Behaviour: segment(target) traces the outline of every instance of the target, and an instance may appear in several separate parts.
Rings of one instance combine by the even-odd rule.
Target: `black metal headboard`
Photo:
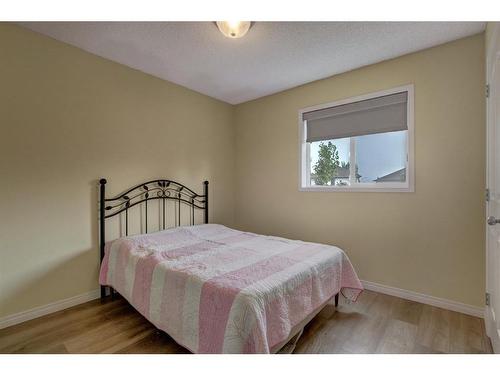
[[[104,256],[105,237],[105,220],[121,213],[125,211],[125,235],[128,235],[129,223],[129,209],[140,204],[144,204],[145,208],[145,232],[148,233],[148,202],[154,200],[161,200],[160,203],[161,216],[159,225],[160,229],[166,229],[166,202],[170,200],[176,203],[177,214],[175,217],[175,226],[181,225],[181,205],[184,204],[191,208],[190,219],[191,225],[195,225],[195,209],[204,211],[204,223],[208,223],[208,181],[203,181],[204,189],[203,195],[198,194],[184,185],[175,181],[163,179],[158,179],[145,182],[130,188],[118,195],[110,198],[106,198],[105,191],[107,180],[103,178],[99,180],[100,186],[99,213],[100,249],[100,255],[101,263]],[[101,295],[103,295],[104,288],[101,286]]]

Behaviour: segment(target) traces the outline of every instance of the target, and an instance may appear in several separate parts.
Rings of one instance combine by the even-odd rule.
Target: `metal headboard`
[[[161,216],[159,226],[161,230],[166,229],[166,202],[170,200],[176,203],[177,214],[175,217],[175,226],[181,225],[181,205],[185,205],[191,208],[190,219],[191,226],[195,224],[195,209],[204,211],[204,223],[208,223],[208,181],[203,181],[204,189],[203,195],[198,194],[184,185],[175,181],[164,179],[158,179],[145,182],[137,185],[116,196],[110,198],[106,198],[105,191],[107,180],[103,178],[100,181],[99,218],[100,244],[100,258],[102,262],[104,256],[105,238],[105,220],[125,212],[125,235],[128,235],[129,223],[129,209],[140,204],[144,204],[145,208],[145,233],[148,233],[148,202],[154,200],[161,200],[160,203]],[[105,287],[101,287],[101,298],[105,293]]]

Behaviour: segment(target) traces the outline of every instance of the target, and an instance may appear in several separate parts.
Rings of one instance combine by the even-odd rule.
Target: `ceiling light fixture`
[[[244,36],[248,31],[253,24],[249,21],[217,21],[216,24],[218,28],[222,34],[229,38],[240,38]]]

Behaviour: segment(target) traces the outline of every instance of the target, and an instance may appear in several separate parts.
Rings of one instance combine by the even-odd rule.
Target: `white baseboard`
[[[483,308],[441,298],[431,296],[398,288],[367,281],[362,281],[363,285],[365,289],[409,300],[426,304],[445,309],[483,318],[484,316],[484,308]],[[100,294],[100,290],[95,290],[89,292],[25,311],[0,318],[0,329],[4,328],[30,320],[74,306],[99,298]]]
[[[484,308],[483,308],[454,301],[436,297],[416,292],[389,286],[367,281],[362,281],[363,286],[368,290],[377,292],[413,301],[453,311],[459,312],[465,314],[483,318],[484,316]]]
[[[0,329],[4,328],[30,320],[71,307],[96,299],[100,297],[100,290],[98,289],[79,295],[38,307],[22,312],[3,317],[0,317]]]

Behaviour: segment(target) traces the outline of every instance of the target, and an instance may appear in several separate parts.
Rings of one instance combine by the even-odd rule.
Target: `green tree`
[[[315,164],[313,168],[316,176],[315,181],[316,185],[326,185],[331,184],[333,178],[336,174],[337,169],[339,166],[339,157],[337,147],[330,141],[326,144],[322,141],[319,146],[318,160]]]

